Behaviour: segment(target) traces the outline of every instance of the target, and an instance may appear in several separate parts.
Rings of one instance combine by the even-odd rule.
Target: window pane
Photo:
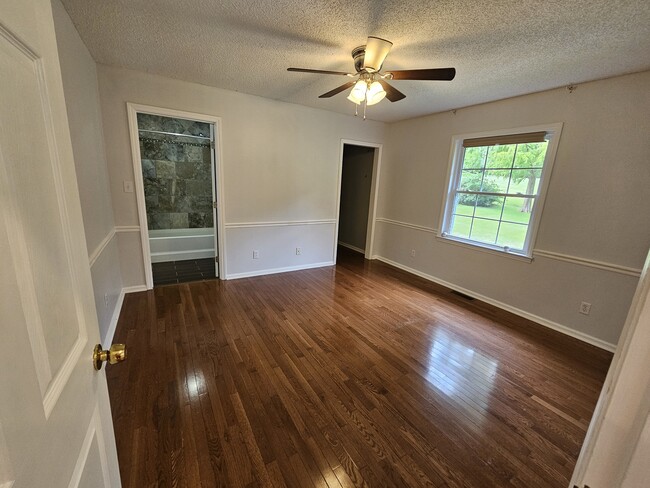
[[[511,168],[513,165],[513,161],[515,153],[516,144],[508,144],[510,145],[489,146],[486,168]]]
[[[458,188],[459,190],[474,191],[479,191],[483,177],[483,171],[473,170],[465,170],[461,172],[461,177]]]
[[[533,194],[537,194],[539,183],[541,176],[541,170],[537,169],[529,169],[527,170],[513,170],[512,175],[512,179],[510,193]]]
[[[515,224],[506,222],[502,222],[499,229],[497,244],[503,246],[507,246],[513,249],[518,250],[523,249],[525,242],[528,226],[523,224]]]
[[[517,148],[517,152],[514,164],[515,167],[524,168],[528,168],[533,167],[538,168],[542,168],[543,166],[545,156],[548,142],[543,142],[541,143],[537,143],[519,144]]]
[[[470,228],[471,226],[472,218],[463,216],[453,215],[451,224],[450,229],[450,235],[458,237],[467,238],[469,237]]]
[[[476,206],[475,216],[480,217],[499,220],[501,216],[501,213],[504,202],[504,197],[497,197],[477,196],[480,204]],[[490,199],[490,205],[485,205],[481,204],[488,198]]]
[[[487,192],[506,193],[508,190],[508,184],[510,176],[510,170],[486,170],[481,189],[481,191]]]
[[[530,220],[534,199],[515,197],[506,198],[502,220],[512,222],[528,224]]]
[[[491,220],[486,220],[475,218],[472,226],[470,238],[477,241],[493,244],[496,242],[497,233],[499,222]]]
[[[476,169],[483,168],[485,161],[485,156],[487,152],[487,147],[473,147],[471,148],[466,148],[465,151],[463,165],[463,169]]]
[[[453,211],[454,214],[465,215],[470,217],[474,215],[474,209],[477,196],[475,195],[461,194],[456,195],[456,202]]]

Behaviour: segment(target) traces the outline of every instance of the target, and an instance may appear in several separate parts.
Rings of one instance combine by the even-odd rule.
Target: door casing
[[[127,102],[127,108],[135,187],[143,261],[146,289],[153,289],[153,278],[144,188],[138,131],[137,114],[142,113],[196,121],[212,124],[214,132],[214,142],[215,146],[211,152],[213,160],[213,169],[212,186],[217,205],[213,212],[216,216],[215,235],[215,244],[217,252],[217,262],[219,279],[225,279],[226,273],[226,254],[223,195],[223,175],[221,125],[221,118],[213,116]]]

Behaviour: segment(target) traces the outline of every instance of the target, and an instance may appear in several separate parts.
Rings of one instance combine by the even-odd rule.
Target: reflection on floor
[[[205,280],[215,278],[215,262],[214,258],[154,263],[152,265],[154,287],[155,286]]]
[[[347,487],[534,488],[567,487],[611,360],[612,354],[479,301],[466,299],[441,286],[342,248],[336,266],[227,281],[213,280],[158,287],[150,291],[126,294],[114,340],[129,344],[130,359],[106,370],[123,488],[164,487]]]

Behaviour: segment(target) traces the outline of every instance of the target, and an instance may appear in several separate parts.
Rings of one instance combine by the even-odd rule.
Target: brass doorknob
[[[127,353],[125,344],[113,344],[109,350],[103,350],[101,344],[97,344],[94,349],[93,356],[93,365],[95,370],[100,370],[104,362],[108,361],[111,364],[115,364],[126,359]]]

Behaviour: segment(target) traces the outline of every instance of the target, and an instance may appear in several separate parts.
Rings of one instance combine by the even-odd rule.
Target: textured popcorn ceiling
[[[355,106],[346,99],[347,91],[327,100],[317,96],[349,80],[344,77],[286,72],[288,66],[347,71],[354,71],[350,52],[370,35],[386,38],[395,44],[384,65],[384,70],[454,66],[458,72],[453,82],[395,81],[393,85],[408,96],[395,104],[385,101],[368,109],[369,119],[394,121],[605,77],[650,69],[650,1],[646,0],[520,0],[362,1],[340,0],[323,1],[294,0],[62,0],[96,62],[133,69],[269,98],[353,115]]]

